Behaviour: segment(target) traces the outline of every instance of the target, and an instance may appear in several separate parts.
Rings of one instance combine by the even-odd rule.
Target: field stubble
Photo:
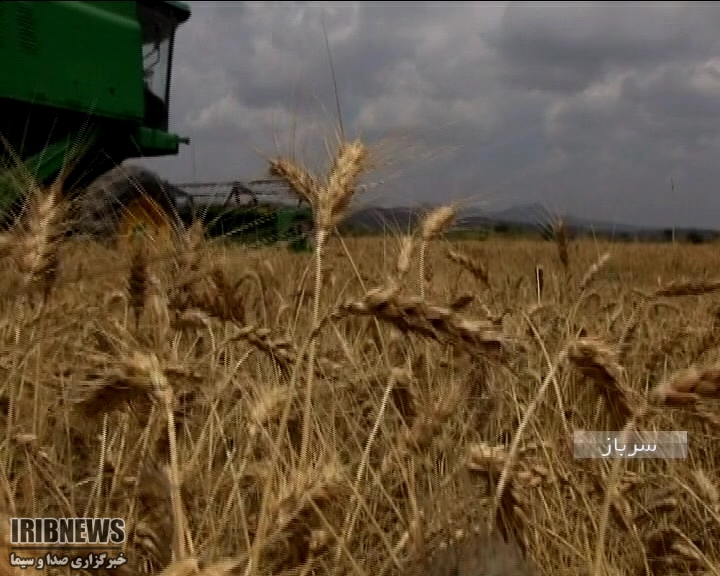
[[[720,259],[716,246],[610,244],[569,240],[558,227],[555,242],[513,241],[447,242],[441,234],[453,216],[451,207],[431,214],[413,235],[345,240],[329,234],[346,208],[365,153],[353,143],[343,146],[323,185],[286,159],[270,166],[314,206],[318,231],[315,256],[294,255],[279,247],[254,250],[205,239],[195,226],[167,253],[143,239],[114,249],[57,235],[59,202],[50,192],[37,190],[17,228],[2,239],[3,266],[0,311],[1,424],[6,432],[0,451],[3,508],[6,515],[124,517],[130,525],[124,573],[208,574],[412,574],[481,576],[537,573],[520,556],[531,557],[540,575],[720,574],[719,388],[720,284],[713,279]],[[573,430],[688,430],[690,447],[688,460],[573,460],[572,434]],[[538,294],[536,266],[543,268],[543,290]],[[0,564],[4,576],[17,570]]]

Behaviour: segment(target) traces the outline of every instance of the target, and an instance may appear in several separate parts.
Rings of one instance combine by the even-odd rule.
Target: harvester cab
[[[0,104],[4,113],[0,117],[0,130],[5,150],[0,178],[0,211],[7,214],[22,198],[28,183],[20,174],[27,169],[36,182],[49,185],[62,171],[65,192],[84,190],[92,182],[127,159],[177,154],[180,144],[189,140],[169,131],[170,82],[176,29],[190,17],[190,9],[183,2],[142,0],[136,1],[110,1],[0,2]],[[122,220],[131,219],[170,229],[177,220],[174,200],[163,187],[160,179],[149,179],[140,186],[130,178],[106,178],[112,186],[96,187],[96,197],[88,201],[96,214],[101,207],[113,223],[113,232],[132,227]],[[78,224],[82,232],[82,214],[78,214]]]
[[[169,121],[169,104],[171,73],[171,66],[176,28],[189,17],[189,12],[176,2],[157,3],[155,6],[140,2],[138,6],[138,17],[142,32],[143,69],[145,110],[145,126],[167,132]]]

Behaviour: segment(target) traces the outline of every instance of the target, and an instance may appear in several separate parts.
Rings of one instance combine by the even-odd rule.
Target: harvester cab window
[[[138,9],[142,32],[143,44],[142,48],[144,81],[145,82],[146,124],[151,127],[166,130],[168,126],[168,102],[170,75],[170,68],[174,36],[177,23],[171,14],[156,8],[152,8],[139,3]]]

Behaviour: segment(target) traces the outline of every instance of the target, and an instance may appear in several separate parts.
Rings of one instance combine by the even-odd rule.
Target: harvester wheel
[[[156,246],[165,246],[171,242],[180,226],[175,200],[172,190],[152,172],[141,168],[125,166],[113,169],[93,182],[77,200],[76,231],[122,246],[140,231]]]
[[[128,204],[121,207],[121,212],[117,233],[117,239],[121,242],[128,242],[140,232],[154,243],[169,244],[172,239],[172,225],[169,215],[154,199],[146,194],[130,200]]]
[[[288,246],[295,252],[311,252],[314,250],[315,238],[314,228],[311,220],[305,220],[304,219],[296,222],[292,228],[293,237]]]

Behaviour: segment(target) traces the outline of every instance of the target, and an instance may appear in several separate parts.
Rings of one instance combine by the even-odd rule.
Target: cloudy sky
[[[193,14],[177,35],[170,120],[175,131],[193,140],[177,157],[154,160],[149,165],[173,182],[248,179],[265,176],[265,157],[289,153],[294,136],[296,155],[315,166],[324,153],[323,134],[332,134],[337,121],[331,72],[323,31],[324,18],[335,68],[346,135],[381,144],[386,167],[375,175],[375,186],[360,200],[361,204],[411,205],[459,198],[495,210],[538,201],[550,211],[636,224],[720,227],[720,19],[720,3],[584,2],[190,2]]]

